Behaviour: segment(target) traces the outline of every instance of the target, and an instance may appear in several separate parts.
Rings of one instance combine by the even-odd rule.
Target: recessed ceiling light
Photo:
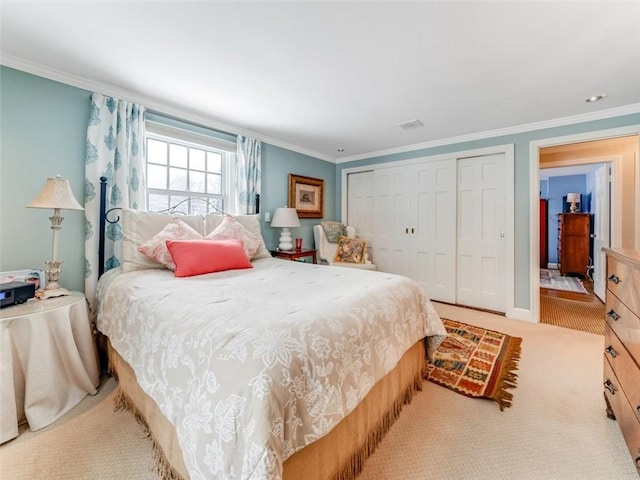
[[[596,102],[605,98],[606,96],[606,94],[599,94],[597,95],[591,96],[585,99],[586,102],[591,103]]]

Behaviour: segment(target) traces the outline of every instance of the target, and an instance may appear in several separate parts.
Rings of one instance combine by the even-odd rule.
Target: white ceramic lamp
[[[50,217],[53,234],[52,259],[44,263],[50,268],[46,271],[47,279],[45,289],[36,291],[36,296],[43,299],[65,295],[70,295],[69,291],[61,287],[58,283],[58,279],[60,272],[60,265],[64,262],[57,259],[57,251],[58,233],[61,228],[61,224],[64,219],[60,214],[60,209],[75,210],[83,210],[83,207],[77,201],[72,192],[69,181],[58,175],[53,178],[48,178],[42,190],[39,194],[27,207],[32,208],[48,208],[54,210],[54,215]]]
[[[570,213],[575,213],[577,209],[577,205],[576,204],[580,202],[582,196],[578,193],[568,193],[566,197],[566,202],[571,204],[570,209]]]
[[[300,222],[295,208],[289,208],[285,207],[283,208],[277,208],[274,213],[271,223],[271,227],[278,227],[282,228],[281,234],[279,239],[278,250],[293,250],[293,246],[291,234],[289,228],[300,226]]]

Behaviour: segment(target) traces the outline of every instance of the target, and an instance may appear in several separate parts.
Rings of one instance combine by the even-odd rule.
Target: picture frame
[[[324,180],[303,176],[293,174],[289,174],[289,198],[288,203],[289,207],[296,209],[299,218],[323,218],[323,192]]]

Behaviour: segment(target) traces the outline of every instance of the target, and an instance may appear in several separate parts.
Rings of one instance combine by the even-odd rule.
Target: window
[[[221,211],[233,211],[234,204],[230,181],[235,161],[235,145],[229,142],[183,130],[154,123],[146,122],[146,167],[147,201],[149,211],[162,211],[180,203],[179,212],[186,214],[201,214],[214,213],[216,207]]]

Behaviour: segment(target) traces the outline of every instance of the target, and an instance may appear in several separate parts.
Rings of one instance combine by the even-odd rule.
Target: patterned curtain
[[[100,177],[107,177],[106,202],[106,209],[121,207],[146,210],[144,137],[145,133],[144,119],[145,111],[143,106],[94,93],[91,98],[91,108],[87,132],[85,162],[85,293],[93,312],[98,276],[99,215]],[[121,224],[107,224],[105,248],[106,270],[120,266],[122,231]]]
[[[237,165],[236,169],[237,175],[236,183],[237,205],[237,214],[252,214],[256,213],[256,204],[255,200],[256,194],[260,194],[261,172],[261,142],[253,138],[237,136]]]

